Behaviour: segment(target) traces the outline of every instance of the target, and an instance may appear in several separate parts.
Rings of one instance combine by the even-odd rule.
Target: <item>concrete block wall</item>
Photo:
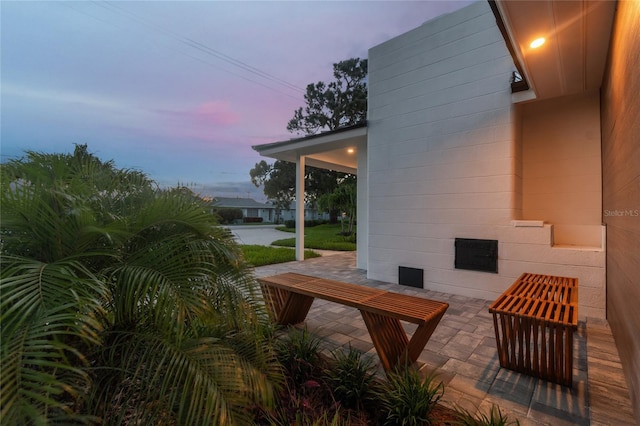
[[[524,156],[525,148],[520,137],[524,122],[511,101],[510,76],[515,68],[488,4],[481,1],[448,15],[433,20],[416,29],[371,49],[369,55],[368,168],[368,249],[366,265],[368,278],[398,283],[398,266],[424,269],[425,288],[491,300],[496,298],[523,272],[545,273],[578,277],[580,281],[580,316],[604,316],[604,249],[582,250],[553,248],[553,226],[547,225],[534,229],[513,226],[512,221],[523,216]],[[454,269],[455,238],[498,239],[498,274]]]
[[[495,226],[508,224],[513,217],[515,150],[513,131],[514,110],[511,103],[510,78],[514,66],[487,2],[478,2],[456,12],[436,19],[370,50],[369,57],[368,172],[369,253],[367,265],[368,277],[397,283],[398,266],[425,268],[425,280],[431,288],[454,292],[462,277],[452,267],[453,238],[491,238],[495,233]],[[463,285],[467,295],[474,296],[487,295],[487,287],[498,288],[494,277],[489,280],[471,280]]]
[[[605,318],[606,292],[605,284],[606,276],[605,270],[606,258],[604,248],[583,248],[561,247],[554,245],[554,225],[545,224],[539,227],[531,227],[507,226],[498,228],[497,235],[499,242],[499,259],[498,263],[499,275],[506,280],[509,284],[524,272],[545,274],[561,276],[576,277],[579,281],[579,319],[590,317]],[[600,227],[601,240],[605,238],[605,227]],[[489,298],[494,299],[508,287],[503,287],[498,293]]]

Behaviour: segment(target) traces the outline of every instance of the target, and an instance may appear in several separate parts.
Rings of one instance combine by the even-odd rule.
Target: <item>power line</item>
[[[188,38],[184,40],[189,41],[189,44],[193,43],[194,45],[203,49],[217,57],[219,57],[224,60],[238,66],[251,72],[259,75],[263,77],[274,81],[294,90],[304,93],[306,91],[298,86],[297,86],[254,67],[243,62],[235,59],[223,53],[217,51],[201,43]]]
[[[98,6],[125,17],[134,20],[150,29],[189,47],[210,56],[214,57],[227,63],[287,89],[295,91],[303,94],[305,90],[284,80],[218,51],[203,43],[184,36],[154,23],[132,12],[110,2],[93,2]],[[180,50],[180,52],[192,58],[246,80],[295,99],[300,99],[275,88],[234,72],[217,66],[192,55],[184,51]]]

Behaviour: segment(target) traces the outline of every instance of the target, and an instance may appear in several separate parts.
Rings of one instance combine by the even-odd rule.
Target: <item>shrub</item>
[[[329,369],[325,372],[326,380],[332,391],[335,399],[348,409],[362,409],[364,404],[368,402],[373,396],[373,384],[375,379],[376,367],[372,358],[367,356],[363,356],[361,352],[355,349],[350,346],[348,350],[338,349],[332,353],[333,360]]]
[[[321,225],[328,223],[326,220],[304,220],[304,225],[306,228],[313,227]],[[295,228],[296,222],[295,220],[286,220],[284,223],[285,227],[291,229]]]
[[[482,413],[479,413],[475,416],[465,409],[459,406],[455,407],[455,413],[457,418],[456,425],[463,426],[507,426],[514,425],[519,426],[519,422],[517,419],[513,420],[509,419],[507,415],[503,414],[496,405],[492,405],[488,416]]]
[[[259,223],[263,222],[263,218],[261,217],[247,217],[243,218],[243,220],[244,223]]]
[[[323,363],[324,359],[320,355],[320,339],[314,336],[305,329],[300,330],[290,326],[285,335],[276,344],[276,352],[285,374],[285,382],[280,397],[280,405],[273,411],[264,412],[265,420],[272,425],[305,425],[320,424],[328,412],[326,407],[331,407],[331,398],[327,396],[327,389],[322,380]]]
[[[320,359],[320,339],[314,336],[305,328],[301,330],[294,327],[290,327],[286,335],[277,343],[276,348],[278,359],[288,375],[294,383],[299,385],[316,378]]]
[[[239,220],[243,219],[243,214],[241,209],[237,208],[219,208],[214,211],[220,219],[220,223],[225,224],[232,224],[235,220]]]
[[[423,380],[419,372],[412,368],[405,366],[388,373],[386,381],[382,382],[377,394],[380,403],[381,419],[384,425],[399,425],[408,426],[431,425],[430,413],[444,393],[444,386],[442,382],[436,383],[434,375],[429,375]]]

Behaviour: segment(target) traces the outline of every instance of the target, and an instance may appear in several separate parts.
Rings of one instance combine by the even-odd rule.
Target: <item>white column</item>
[[[304,261],[304,204],[305,184],[304,180],[305,172],[305,157],[298,154],[296,161],[296,238],[296,246],[295,248],[297,261]]]
[[[358,145],[357,152],[357,226],[357,262],[356,264],[358,269],[368,269],[368,256],[369,218],[368,211],[369,207],[368,184],[368,164],[367,143],[365,142]]]

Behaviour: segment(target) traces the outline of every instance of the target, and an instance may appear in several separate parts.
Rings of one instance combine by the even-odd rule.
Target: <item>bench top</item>
[[[489,311],[493,313],[511,314],[558,324],[577,326],[578,296],[578,280],[574,278],[536,274],[524,273],[490,306]]]
[[[393,317],[402,320],[419,324],[426,322],[444,312],[448,307],[447,303],[387,291],[355,284],[332,280],[294,273],[285,273],[283,274],[257,279],[262,284],[283,289],[312,297],[316,297],[360,309],[366,311]]]
[[[385,292],[367,301],[361,308],[368,311],[395,317],[401,320],[418,324],[429,321],[433,318],[440,315],[446,311],[449,305],[445,302],[441,302],[419,297],[390,292]]]
[[[541,274],[523,273],[516,282],[520,281],[525,282],[529,282],[541,284],[548,284],[558,286],[578,287],[578,278],[556,276]]]

